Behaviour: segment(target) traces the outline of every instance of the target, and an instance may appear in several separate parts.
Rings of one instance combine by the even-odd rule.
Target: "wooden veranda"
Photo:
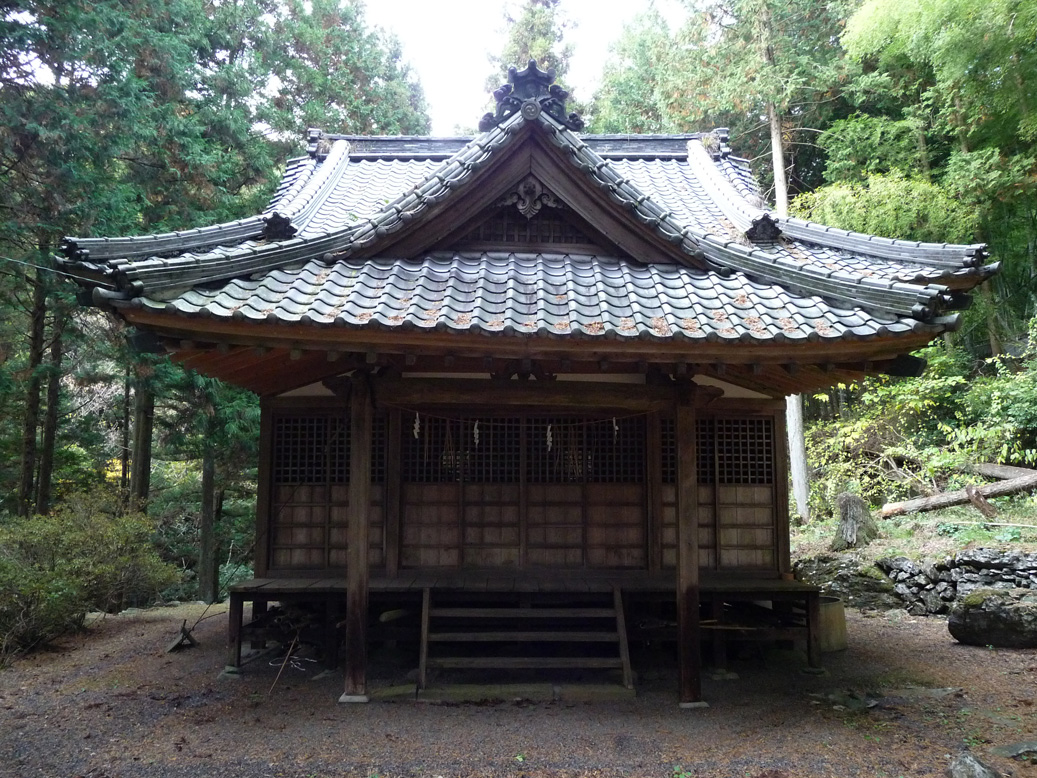
[[[547,614],[567,622],[589,615],[583,598],[591,594],[616,598],[617,631],[603,636],[618,643],[625,682],[631,684],[625,613],[631,604],[648,607],[673,602],[676,577],[672,571],[589,571],[578,576],[565,576],[552,571],[465,570],[409,570],[391,577],[383,570],[373,571],[367,587],[373,611],[391,611],[409,607],[422,617],[414,663],[420,670],[418,687],[424,686],[429,630],[430,600],[443,596],[471,603],[495,603],[494,616]],[[789,579],[729,577],[706,574],[700,581],[700,639],[711,646],[713,663],[720,669],[726,666],[727,640],[795,640],[805,644],[809,668],[821,668],[819,641],[820,603],[819,588]],[[259,625],[270,603],[307,603],[321,612],[324,661],[331,667],[336,667],[348,597],[348,581],[342,577],[324,578],[258,578],[231,587],[227,671],[237,673],[242,665],[242,644],[249,631],[245,618],[245,603],[252,603],[252,624]],[[464,659],[442,666],[508,669],[610,667],[596,660],[507,657]],[[498,639],[513,643],[518,639],[583,641],[588,633],[571,631],[555,635],[542,631],[534,633],[499,633]],[[701,651],[693,648],[681,657],[681,671],[697,684]],[[737,606],[750,603],[770,609],[774,617],[764,622],[743,620]],[[677,640],[677,633],[653,630],[653,639]],[[347,672],[362,672],[355,664],[358,657],[347,657]],[[518,609],[513,615],[499,605],[513,600]],[[453,610],[450,615],[479,614],[479,609]],[[466,635],[465,639],[487,640],[486,632]],[[577,609],[557,608],[559,603],[576,603]],[[641,624],[634,618],[635,635]]]

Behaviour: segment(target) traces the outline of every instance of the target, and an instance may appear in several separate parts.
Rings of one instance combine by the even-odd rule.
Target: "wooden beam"
[[[679,703],[681,707],[704,707],[701,692],[700,622],[700,604],[698,542],[697,424],[693,386],[685,384],[676,406],[676,423],[678,474],[677,478],[677,605],[679,669]]]
[[[368,702],[366,688],[368,591],[369,585],[369,554],[368,543],[371,496],[371,457],[373,414],[368,376],[361,373],[354,376],[350,404],[350,436],[348,526],[345,689],[339,703]]]
[[[422,405],[516,406],[595,407],[637,411],[668,410],[673,408],[675,390],[671,387],[587,382],[496,381],[464,379],[383,379],[376,382],[378,400],[389,405],[407,407]],[[341,393],[342,382],[329,380],[325,384]]]
[[[244,345],[321,350],[332,348],[354,351],[373,349],[385,354],[405,354],[475,356],[482,358],[491,347],[497,359],[526,357],[535,360],[568,358],[574,361],[597,362],[604,358],[614,363],[646,360],[671,364],[678,361],[707,364],[721,360],[728,364],[807,364],[830,361],[837,364],[870,361],[878,371],[897,356],[928,344],[932,338],[929,333],[916,333],[859,340],[840,340],[832,343],[804,342],[775,342],[765,343],[693,342],[686,339],[643,340],[639,338],[538,337],[525,334],[490,335],[479,332],[457,332],[403,328],[349,328],[291,324],[243,322],[160,313],[144,309],[125,308],[119,310],[129,323],[154,331],[160,336],[181,339],[203,336],[214,342],[227,337]]]

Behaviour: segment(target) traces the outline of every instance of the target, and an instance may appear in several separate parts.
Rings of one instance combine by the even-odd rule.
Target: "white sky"
[[[431,117],[433,135],[453,135],[456,127],[474,129],[488,108],[489,95],[485,89],[485,80],[490,71],[489,54],[501,52],[504,42],[504,12],[506,7],[517,8],[517,0],[366,0],[366,17],[369,23],[395,33],[401,41],[404,55],[423,86]],[[618,38],[625,22],[654,3],[672,27],[683,17],[679,0],[561,0],[560,9],[577,26],[566,35],[575,47],[568,80],[580,101],[589,100],[597,86],[610,43]]]

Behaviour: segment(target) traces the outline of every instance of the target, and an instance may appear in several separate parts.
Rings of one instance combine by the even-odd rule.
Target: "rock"
[[[1001,774],[986,765],[969,752],[962,752],[952,761],[947,770],[947,778],[1001,778]]]
[[[1026,741],[1017,743],[991,748],[990,753],[997,756],[1016,759],[1032,759],[1037,757],[1037,741]]]
[[[902,607],[903,603],[893,592],[893,582],[877,567],[858,553],[840,555],[824,554],[817,557],[798,560],[795,565],[795,578],[821,587],[823,594],[838,597],[848,606],[856,608],[885,610]]]
[[[975,590],[958,600],[953,607],[948,618],[948,629],[955,639],[964,644],[1010,648],[1037,648],[1037,593],[1029,589],[988,589]]]
[[[938,614],[946,612],[948,605],[936,590],[927,590],[921,594],[921,599],[929,613]]]

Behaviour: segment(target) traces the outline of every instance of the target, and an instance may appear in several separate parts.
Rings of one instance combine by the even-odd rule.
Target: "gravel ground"
[[[202,614],[203,606],[185,605],[106,617],[52,651],[26,658],[0,674],[0,775],[105,778],[218,775],[222,778],[437,777],[484,776],[617,776],[787,778],[831,776],[943,776],[950,759],[965,747],[1005,774],[1037,777],[1037,765],[990,755],[991,747],[1037,739],[1037,653],[961,646],[948,637],[945,620],[912,618],[901,612],[868,615],[848,612],[849,650],[825,656],[827,675],[803,675],[804,657],[795,651],[751,651],[731,664],[739,679],[704,681],[708,709],[680,711],[677,706],[674,659],[660,648],[636,652],[637,698],[592,702],[497,701],[448,705],[409,701],[338,705],[342,674],[319,674],[313,661],[288,665],[274,684],[281,662],[253,662],[240,679],[222,680],[226,618],[206,618],[195,628],[200,646],[170,654],[163,653],[184,619],[190,624]],[[404,681],[408,663],[390,663],[394,655],[374,652],[374,688]]]

